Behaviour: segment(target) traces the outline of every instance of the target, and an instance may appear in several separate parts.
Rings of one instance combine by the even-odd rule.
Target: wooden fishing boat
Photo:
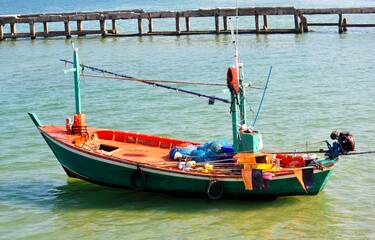
[[[327,158],[317,161],[317,165],[308,166],[300,168],[287,168],[271,173],[275,176],[270,179],[268,188],[255,190],[246,190],[242,175],[235,171],[225,171],[225,167],[220,171],[204,172],[180,170],[175,160],[169,156],[170,149],[180,144],[187,143],[198,145],[199,143],[135,133],[91,128],[87,129],[92,137],[87,141],[82,141],[80,136],[73,135],[67,132],[65,126],[41,125],[36,116],[30,113],[42,135],[69,177],[73,177],[99,184],[136,190],[152,191],[196,193],[205,193],[212,198],[218,198],[222,196],[239,195],[276,196],[307,194],[315,195],[323,189],[334,168],[340,157]],[[313,169],[314,185],[305,190],[298,179],[294,172],[297,169]],[[290,155],[283,158],[294,157]]]
[[[335,166],[338,162],[341,154],[346,154],[354,149],[354,141],[351,135],[347,133],[333,133],[331,137],[336,140],[332,145],[327,142],[328,150],[315,152],[325,154],[320,160],[306,151],[304,156],[292,154],[268,153],[260,151],[262,143],[260,134],[251,128],[246,127],[245,87],[249,86],[243,83],[242,66],[238,61],[236,49],[235,64],[228,69],[227,80],[227,85],[231,95],[231,107],[233,135],[233,152],[228,154],[218,153],[212,161],[200,162],[195,162],[196,156],[170,155],[173,149],[177,152],[187,146],[201,146],[201,143],[137,133],[87,127],[84,116],[81,112],[80,93],[79,82],[83,67],[88,67],[78,63],[78,49],[74,49],[74,55],[73,68],[66,71],[74,73],[75,84],[76,112],[73,126],[68,119],[66,126],[43,125],[35,114],[30,111],[29,115],[69,177],[79,178],[93,183],[122,188],[132,189],[136,191],[148,191],[205,195],[212,199],[218,199],[223,196],[230,197],[272,197],[292,195],[314,195],[319,193],[325,186]],[[211,102],[216,99],[209,96]]]

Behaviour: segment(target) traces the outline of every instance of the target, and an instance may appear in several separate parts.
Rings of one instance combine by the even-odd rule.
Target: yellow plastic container
[[[204,168],[208,170],[212,170],[213,168],[213,166],[207,163],[206,163],[204,167]]]
[[[201,167],[199,167],[195,169],[199,172],[207,173],[210,171],[207,169],[205,169]]]

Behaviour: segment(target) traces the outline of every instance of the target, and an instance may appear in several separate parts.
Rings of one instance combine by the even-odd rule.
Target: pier
[[[142,9],[86,12],[49,13],[16,15],[0,15],[0,40],[23,38],[28,38],[33,39],[40,37],[64,36],[67,38],[74,36],[83,36],[93,34],[100,35],[104,37],[111,36],[123,37],[134,36],[165,35],[219,34],[230,34],[230,28],[227,20],[236,16],[237,8],[206,8],[204,9],[177,11],[169,11],[147,12]],[[349,28],[358,27],[362,28],[371,27],[375,27],[375,22],[350,24],[349,15],[354,18],[360,14],[375,14],[375,7],[351,8],[298,9],[292,6],[290,7],[244,7],[238,9],[238,15],[241,19],[248,16],[248,27],[239,28],[238,33],[245,33],[266,34],[277,33],[302,33],[309,32],[309,26],[330,26],[337,27],[338,33],[346,32]],[[291,20],[288,28],[272,28],[268,16],[289,16]],[[196,18],[212,18],[212,30],[192,29],[190,21]],[[334,22],[310,22],[307,17],[312,15],[333,15],[337,20]],[[154,22],[158,19],[172,19],[171,30],[159,30],[154,28]],[[123,24],[125,29],[130,29],[130,25],[136,25],[134,33],[128,31],[121,33],[118,27],[119,23]],[[97,22],[96,29],[85,29],[82,23],[91,22]],[[17,33],[17,30],[20,26],[23,31]],[[49,28],[51,24],[55,24],[53,28]]]

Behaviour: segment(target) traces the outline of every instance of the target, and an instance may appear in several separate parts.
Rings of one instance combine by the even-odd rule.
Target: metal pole
[[[239,77],[240,85],[242,89],[240,92],[240,124],[243,125],[247,125],[246,108],[246,90],[245,92],[246,87],[242,86],[245,84],[243,84],[244,80],[244,76],[242,64],[240,64],[240,75]]]

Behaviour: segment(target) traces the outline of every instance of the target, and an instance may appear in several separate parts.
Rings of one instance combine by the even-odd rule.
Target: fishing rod
[[[143,81],[137,81],[139,82],[158,87],[164,88],[170,90],[175,90],[173,91],[181,92],[196,96],[208,98],[209,100],[209,104],[213,104],[215,100],[217,100],[226,103],[231,104],[231,101],[221,98],[214,96],[207,95],[183,89],[169,86],[161,84],[155,82],[151,82],[146,80],[145,81],[141,80]],[[121,74],[98,68],[83,64],[79,65],[82,66],[82,71],[86,68],[91,69],[91,70],[112,75],[128,79],[138,79],[133,77]],[[73,64],[73,62],[68,60],[61,59],[59,60],[68,63]]]

